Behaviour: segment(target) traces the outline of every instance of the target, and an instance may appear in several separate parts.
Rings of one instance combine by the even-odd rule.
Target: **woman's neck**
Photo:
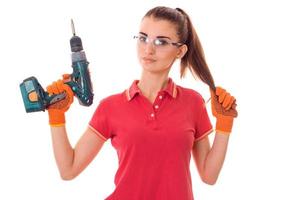
[[[151,74],[143,72],[141,77],[137,85],[138,85],[139,88],[144,96],[148,98],[152,102],[155,100],[155,96],[156,98],[158,92],[166,87],[168,82],[168,74]]]

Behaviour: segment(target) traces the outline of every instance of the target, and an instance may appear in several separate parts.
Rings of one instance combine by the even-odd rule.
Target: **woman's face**
[[[138,59],[144,70],[155,73],[163,72],[169,70],[173,63],[175,59],[181,57],[182,52],[186,47],[185,45],[181,46],[172,45],[171,43],[175,43],[180,42],[176,33],[176,29],[175,25],[166,20],[159,20],[152,17],[145,17],[141,23],[139,32],[137,40],[137,51]]]

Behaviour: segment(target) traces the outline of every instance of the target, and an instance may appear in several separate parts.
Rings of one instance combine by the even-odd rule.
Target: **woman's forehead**
[[[166,36],[175,39],[177,38],[176,30],[176,26],[172,23],[167,20],[158,19],[151,17],[146,17],[141,21],[139,33],[140,32],[142,32],[146,34],[151,37],[164,36]]]

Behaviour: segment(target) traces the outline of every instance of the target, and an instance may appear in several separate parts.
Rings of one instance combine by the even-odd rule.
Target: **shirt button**
[[[150,113],[152,114],[149,116],[154,117],[154,113]]]
[[[163,98],[162,95],[159,95],[159,99],[162,99]]]
[[[157,105],[154,106],[156,110],[157,109],[160,107]]]

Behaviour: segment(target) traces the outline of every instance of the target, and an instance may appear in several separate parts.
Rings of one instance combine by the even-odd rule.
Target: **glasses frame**
[[[145,42],[147,45],[150,41],[155,47],[157,47],[161,46],[154,41],[158,41],[162,39],[169,45],[173,45],[174,46],[179,47],[185,44],[181,42],[168,41],[169,39],[166,40],[165,38],[154,38],[154,39],[144,35],[136,35],[132,37],[134,38],[132,39],[139,39],[136,41],[141,42]],[[146,41],[141,41],[140,38],[146,38]],[[148,42],[147,40],[148,38]],[[151,41],[152,39],[152,43]]]

